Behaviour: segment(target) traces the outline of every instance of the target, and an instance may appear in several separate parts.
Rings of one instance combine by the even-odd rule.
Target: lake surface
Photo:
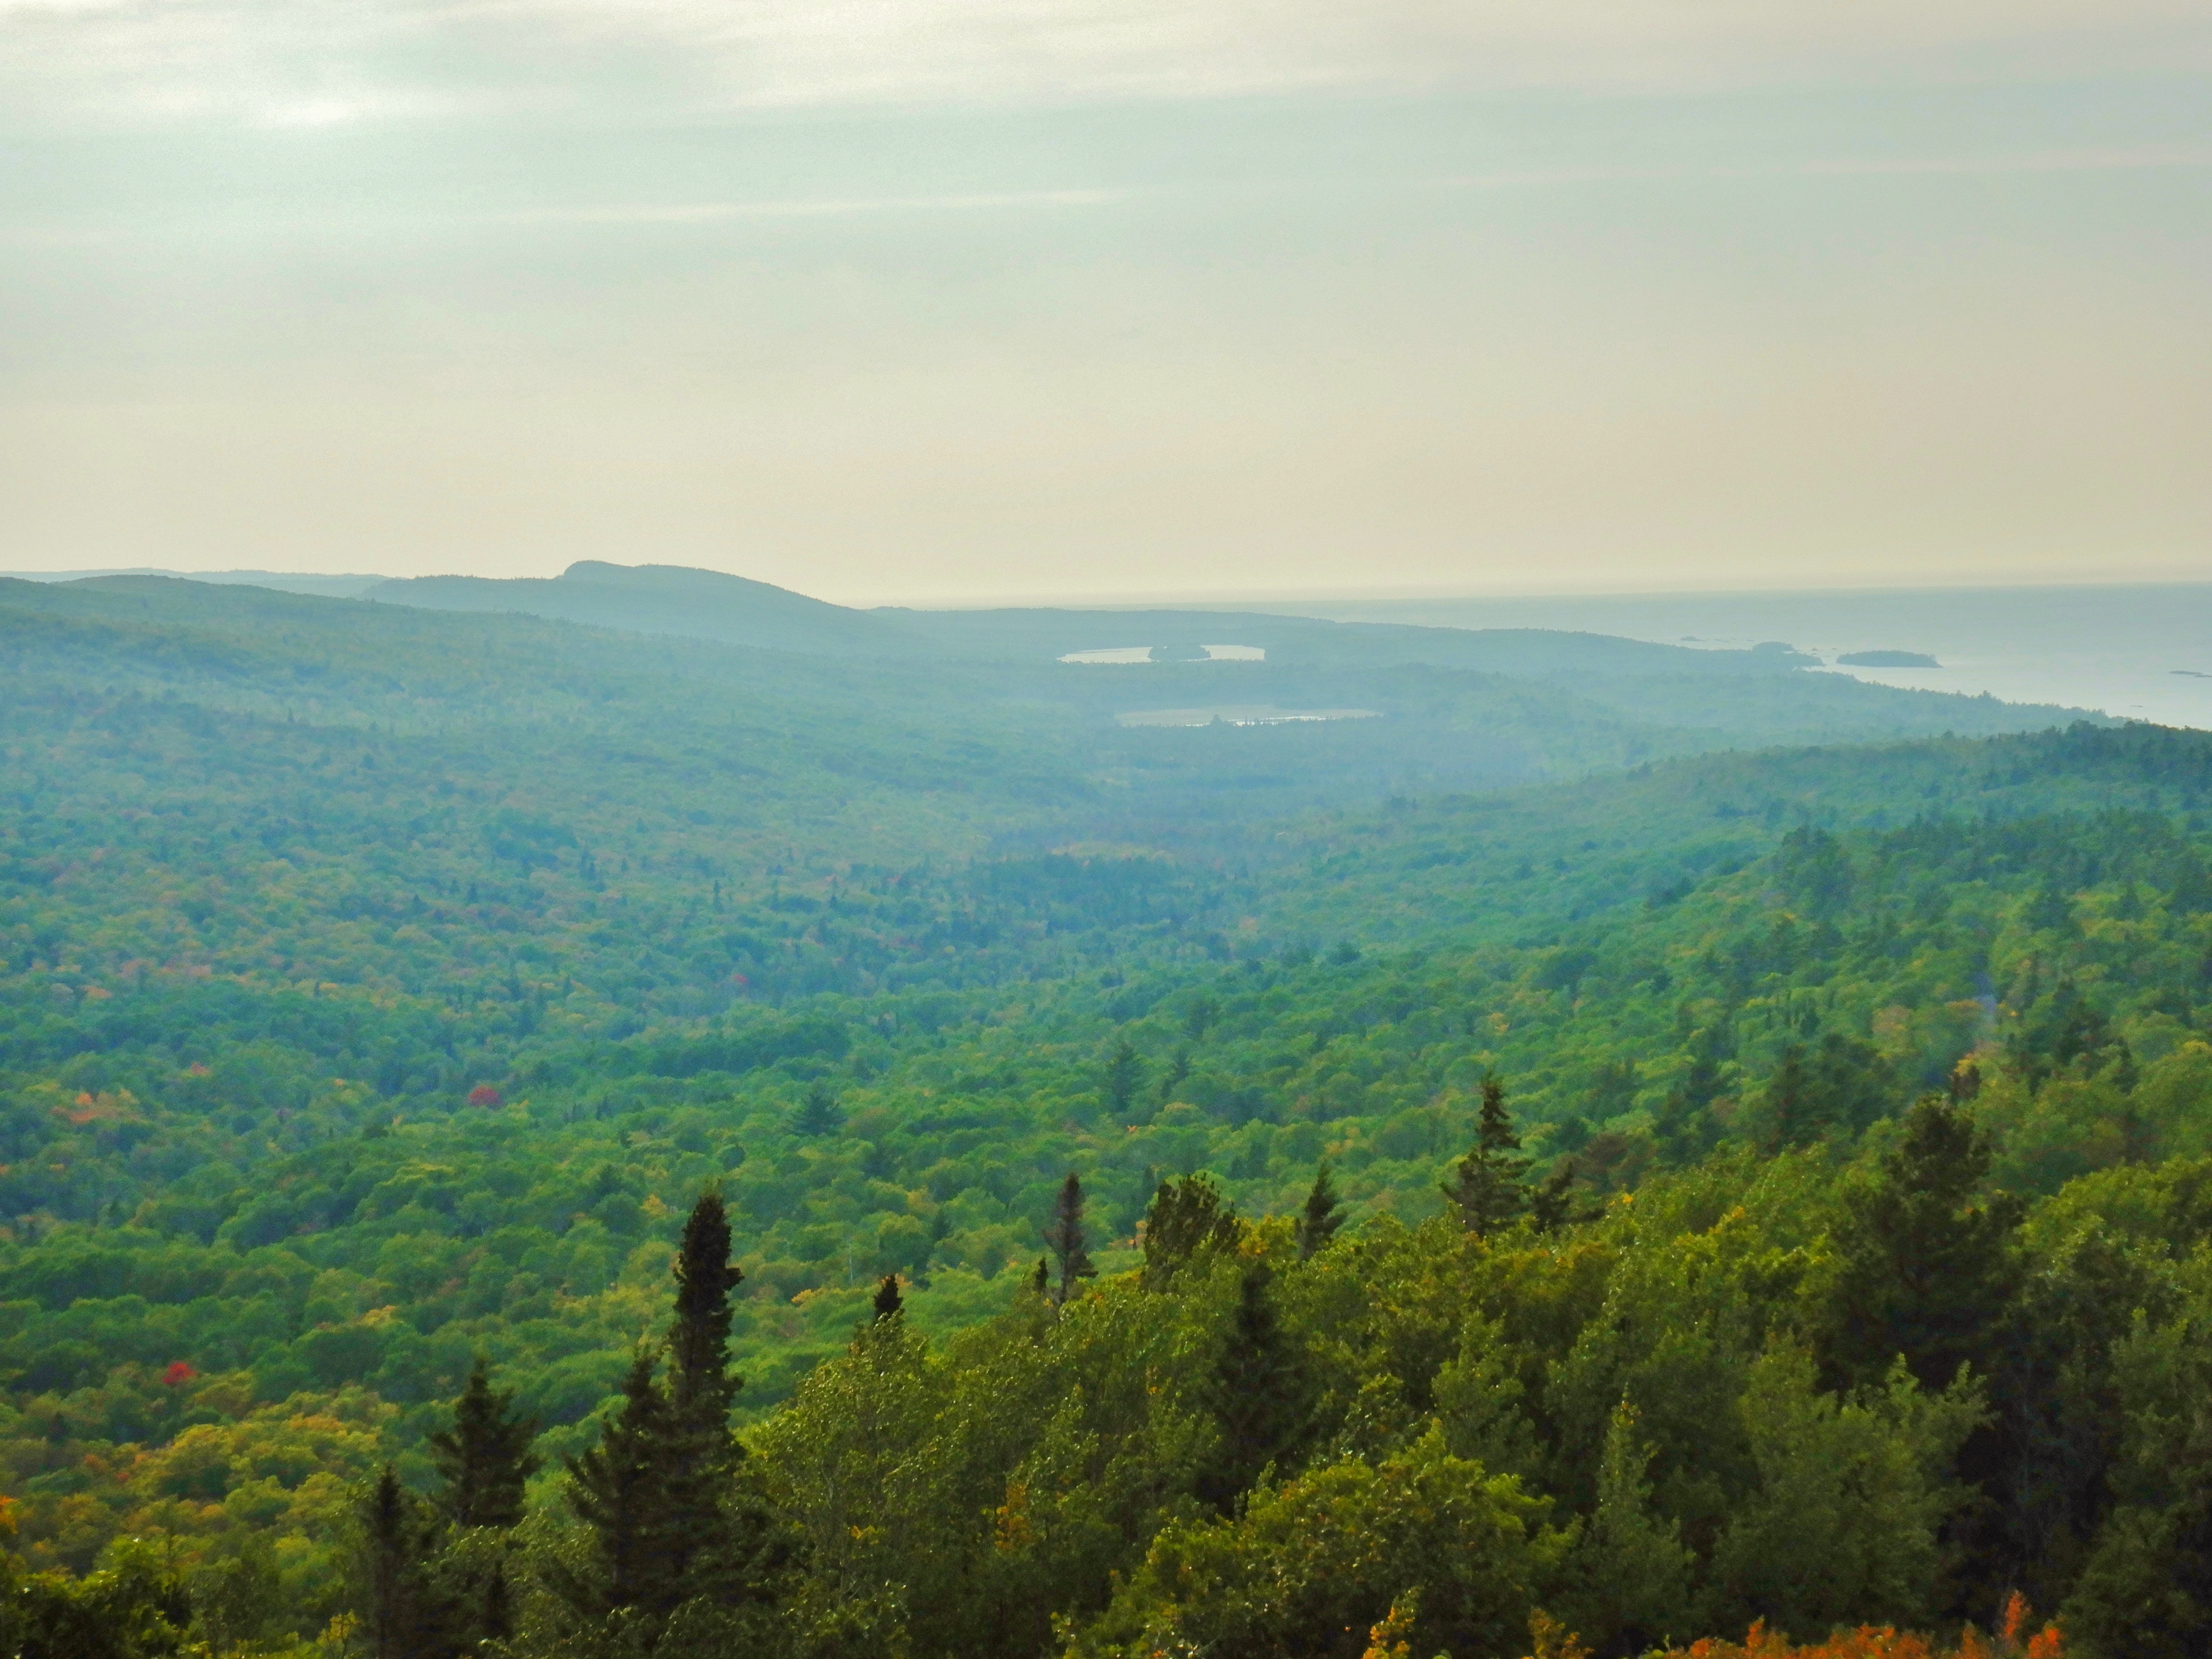
[[[1122,665],[1151,663],[1153,647],[1149,646],[1106,647],[1073,652],[1057,658],[1060,662],[1088,665]],[[1211,660],[1264,661],[1264,648],[1235,644],[1201,645]]]
[[[1833,662],[1839,654],[1871,650],[1910,650],[1934,656],[1941,668],[1832,668],[1867,681],[1902,687],[1992,695],[2008,701],[2057,703],[2163,724],[2212,729],[2212,583],[1820,592],[1242,602],[1232,607],[1341,620],[1473,628],[1552,628],[1718,648],[1782,641]]]

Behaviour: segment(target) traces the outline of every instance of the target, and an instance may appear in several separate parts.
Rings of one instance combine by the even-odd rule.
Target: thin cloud
[[[0,0],[0,105],[15,120],[227,119],[255,124],[400,120],[459,111],[606,108],[662,115],[718,109],[1027,103],[1468,87],[1693,88],[1897,78],[1980,79],[2212,66],[2212,19],[2199,0],[1865,0],[1847,7],[1778,6],[1766,0]]]
[[[1495,189],[1562,186],[1584,184],[1723,178],[1757,179],[1878,176],[1957,176],[2116,172],[2212,167],[2212,144],[2044,150],[1981,155],[1953,155],[1911,157],[1815,157],[1763,165],[1601,165],[1501,170],[1438,178],[1431,182],[1442,188]]]
[[[799,218],[904,212],[918,213],[1101,205],[1121,199],[1127,192],[1112,190],[1051,190],[1009,192],[845,198],[671,204],[591,204],[522,210],[493,216],[500,223],[520,224],[683,225],[750,219]]]

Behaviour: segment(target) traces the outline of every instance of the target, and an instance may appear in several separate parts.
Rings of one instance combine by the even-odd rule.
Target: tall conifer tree
[[[1054,1304],[1065,1306],[1080,1279],[1095,1276],[1097,1271],[1087,1254],[1087,1233],[1084,1224],[1085,1197],[1078,1175],[1072,1171],[1067,1176],[1055,1205],[1053,1218],[1045,1231],[1045,1241],[1058,1265],[1058,1279],[1054,1295]]]
[[[531,1449],[540,1425],[538,1420],[515,1410],[514,1390],[491,1388],[486,1360],[477,1358],[461,1395],[454,1401],[453,1425],[428,1437],[432,1458],[444,1484],[434,1500],[442,1517],[453,1528],[512,1528],[522,1520],[526,1485],[544,1462]]]
[[[1518,1155],[1521,1143],[1506,1106],[1503,1083],[1492,1073],[1483,1079],[1476,1144],[1455,1168],[1454,1179],[1442,1189],[1456,1210],[1464,1226],[1477,1236],[1488,1236],[1510,1224],[1527,1209],[1527,1159]]]
[[[1838,1229],[1838,1318],[1831,1350],[1832,1370],[1850,1381],[1875,1382],[1900,1355],[1923,1388],[1948,1386],[1963,1364],[1987,1376],[1996,1363],[1997,1336],[2018,1285],[2012,1238],[2022,1216],[2017,1200],[2003,1195],[1984,1204],[1975,1199],[1992,1161],[1992,1144],[1966,1109],[1939,1094],[1923,1096],[1905,1115],[1899,1141],[1881,1160],[1878,1179],[1846,1192],[1844,1220]]]
[[[1181,1267],[1203,1251],[1234,1247],[1243,1231],[1233,1207],[1209,1176],[1194,1173],[1176,1182],[1162,1182],[1146,1215],[1144,1231],[1142,1284],[1147,1290],[1164,1290]]]
[[[492,1389],[485,1360],[477,1357],[462,1394],[454,1402],[453,1425],[428,1437],[430,1451],[443,1483],[432,1503],[455,1534],[479,1528],[504,1533],[523,1520],[526,1482],[544,1462],[531,1449],[540,1424],[514,1408],[514,1391]],[[443,1571],[451,1595],[453,1626],[464,1649],[512,1636],[512,1597],[505,1550],[487,1540],[485,1548],[463,1545],[446,1563]]]
[[[744,1277],[730,1259],[731,1232],[723,1200],[711,1188],[700,1196],[688,1217],[673,1272],[676,1285],[675,1311],[667,1338],[671,1404],[678,1417],[721,1439],[729,1437],[728,1414],[742,1382],[731,1374],[728,1343],[733,1313],[729,1298]]]
[[[881,1322],[898,1317],[903,1312],[903,1300],[896,1274],[882,1277],[872,1303],[873,1321]]]
[[[552,1576],[552,1586],[575,1617],[592,1622],[627,1608],[665,1612],[672,1590],[665,1485],[674,1439],[668,1400],[656,1376],[652,1348],[640,1342],[621,1385],[622,1404],[612,1415],[601,1420],[599,1443],[579,1455],[567,1458],[568,1506],[592,1534],[592,1559],[587,1568],[559,1567]]]
[[[733,1314],[730,1298],[744,1276],[731,1260],[731,1228],[720,1192],[708,1188],[697,1200],[687,1219],[674,1269],[676,1306],[666,1342],[670,1360],[670,1443],[664,1498],[672,1599],[702,1598],[725,1607],[773,1600],[769,1516],[729,1417],[742,1381],[732,1373],[728,1342]]]
[[[1273,1274],[1263,1262],[1248,1267],[1240,1281],[1238,1304],[1204,1395],[1220,1434],[1215,1454],[1200,1474],[1197,1495],[1226,1514],[1268,1466],[1294,1449],[1304,1434],[1312,1411],[1311,1389],[1303,1355],[1282,1328],[1272,1291]]]
[[[732,1374],[728,1346],[732,1315],[729,1297],[743,1276],[730,1259],[731,1231],[720,1195],[710,1188],[696,1202],[687,1220],[674,1268],[675,1311],[664,1346],[669,1362],[666,1385],[656,1379],[654,1351],[641,1343],[623,1384],[623,1404],[602,1426],[599,1445],[568,1463],[571,1507],[595,1534],[592,1570],[557,1576],[554,1586],[574,1613],[589,1621],[629,1609],[651,1621],[664,1621],[687,1601],[726,1610],[773,1601],[782,1565],[768,1510],[729,1421],[740,1380]]]
[[[1144,1066],[1133,1046],[1126,1037],[1117,1042],[1108,1060],[1103,1073],[1103,1090],[1109,1103],[1117,1113],[1126,1113],[1142,1081]]]
[[[1310,1261],[1328,1246],[1342,1225],[1341,1201],[1334,1188],[1330,1169],[1326,1160],[1318,1166],[1316,1178],[1306,1199],[1297,1223],[1297,1239],[1300,1261]]]
[[[365,1496],[358,1513],[357,1577],[362,1635],[372,1659],[419,1659],[447,1649],[440,1608],[428,1568],[436,1541],[434,1522],[424,1513],[422,1500],[402,1486],[392,1466],[386,1464]]]

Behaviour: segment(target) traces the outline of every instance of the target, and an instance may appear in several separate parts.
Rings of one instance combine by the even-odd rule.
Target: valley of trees
[[[1761,732],[1698,726],[1714,674],[1641,697],[1536,663],[1516,678],[1344,643],[1317,665],[1161,664],[1136,673],[1279,673],[1267,696],[1389,707],[1358,739],[1317,727],[1128,732],[1097,717],[1103,671],[957,655],[873,664],[173,583],[122,581],[0,597],[12,652],[0,699],[0,1485],[8,1534],[0,1654],[289,1655],[1229,1656],[1797,1654],[2199,1655],[2212,1646],[2212,1450],[2202,1418],[2212,1345],[2212,738],[1899,692],[1868,701],[1778,668]]]

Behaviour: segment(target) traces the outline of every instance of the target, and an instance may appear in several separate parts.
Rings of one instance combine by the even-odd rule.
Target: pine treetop
[[[1302,1353],[1283,1328],[1273,1292],[1273,1273],[1264,1262],[1254,1262],[1241,1276],[1238,1303],[1203,1396],[1221,1435],[1216,1453],[1200,1479],[1200,1496],[1225,1512],[1270,1462],[1292,1450],[1306,1431],[1312,1407],[1311,1385]]]
[[[1321,1163],[1298,1219],[1297,1237],[1300,1261],[1308,1261],[1326,1248],[1343,1224],[1341,1201],[1334,1188],[1331,1169],[1326,1160]]]
[[[477,1357],[461,1395],[454,1401],[453,1425],[428,1437],[432,1457],[444,1485],[435,1501],[442,1517],[457,1528],[514,1527],[523,1518],[526,1483],[544,1462],[530,1448],[541,1425],[538,1420],[515,1410],[514,1390],[492,1389],[486,1360]]]
[[[1478,1146],[1480,1151],[1502,1159],[1508,1152],[1518,1152],[1522,1144],[1507,1107],[1504,1084],[1495,1073],[1486,1073],[1481,1084],[1478,1125]]]
[[[872,1315],[875,1321],[881,1322],[897,1316],[903,1312],[903,1300],[896,1275],[885,1275],[880,1281],[872,1300]]]
[[[677,1287],[675,1310],[668,1337],[671,1401],[677,1411],[726,1425],[728,1411],[742,1383],[730,1373],[728,1347],[732,1316],[730,1296],[744,1277],[730,1259],[731,1230],[720,1193],[710,1188],[699,1197],[687,1219],[673,1272]]]
[[[1571,1154],[1559,1158],[1547,1176],[1530,1196],[1529,1210],[1532,1224],[1539,1233],[1553,1233],[1584,1218],[1578,1213],[1575,1200],[1575,1185],[1579,1175],[1577,1161]]]
[[[1205,1251],[1234,1248],[1243,1231],[1232,1206],[1211,1177],[1200,1173],[1161,1183],[1145,1218],[1143,1284],[1149,1290],[1164,1290],[1179,1267]]]
[[[1057,1305],[1065,1305],[1080,1279],[1096,1276],[1096,1269],[1087,1254],[1087,1235],[1083,1220],[1085,1197],[1079,1176],[1073,1170],[1067,1176],[1055,1204],[1053,1218],[1044,1231],[1045,1243],[1059,1263],[1059,1276],[1054,1300]]]
[[[621,1383],[622,1405],[600,1421],[599,1443],[580,1455],[565,1457],[568,1506],[594,1533],[599,1559],[594,1573],[562,1575],[555,1589],[577,1615],[595,1619],[619,1607],[651,1607],[669,1590],[668,1511],[665,1500],[678,1437],[667,1396],[657,1377],[653,1348],[641,1341]]]
[[[810,1138],[817,1138],[835,1133],[845,1123],[845,1114],[830,1090],[825,1085],[818,1083],[811,1085],[792,1120],[793,1133]]]
[[[1526,1179],[1528,1160],[1519,1156],[1520,1140],[1507,1108],[1503,1082],[1492,1073],[1483,1079],[1475,1146],[1455,1166],[1453,1181],[1442,1188],[1468,1231],[1483,1237],[1507,1225],[1528,1206]]]

